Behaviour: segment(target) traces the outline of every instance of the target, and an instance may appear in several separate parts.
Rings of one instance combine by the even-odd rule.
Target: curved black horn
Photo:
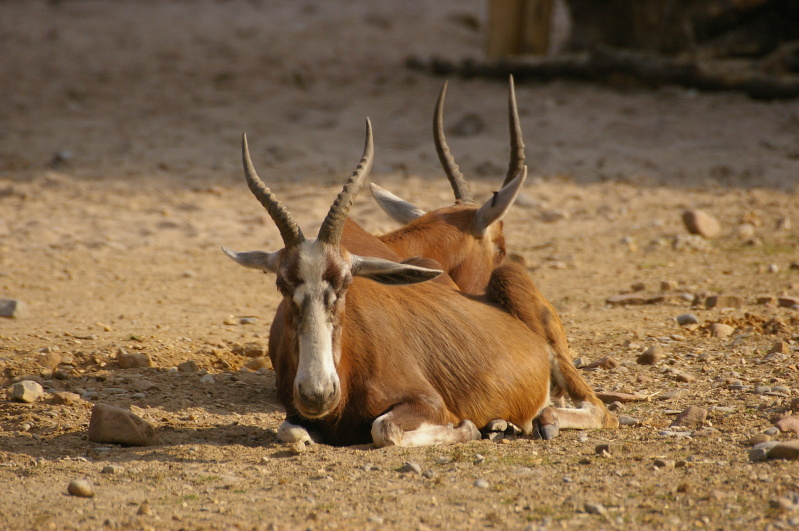
[[[446,92],[447,82],[445,82],[438,97],[435,108],[433,129],[435,146],[438,157],[449,180],[456,198],[456,203],[469,204],[474,203],[469,187],[460,171],[458,166],[455,161],[446,142],[443,125],[443,108]]]
[[[509,94],[508,101],[509,109],[508,113],[509,117],[510,141],[511,145],[510,160],[507,173],[503,183],[503,187],[515,178],[522,170],[525,164],[525,158],[524,145],[515,94],[514,80],[512,74],[509,79]]]
[[[265,208],[277,226],[287,249],[302,243],[305,239],[299,227],[290,213],[260,179],[255,170],[250,157],[246,135],[242,135],[242,154],[245,177],[249,188],[258,200]]]
[[[342,235],[346,218],[353,202],[370,171],[373,163],[374,151],[372,129],[370,121],[367,117],[366,122],[366,137],[363,155],[358,165],[350,178],[332,205],[318,233],[318,239],[322,242],[335,245],[339,243]]]

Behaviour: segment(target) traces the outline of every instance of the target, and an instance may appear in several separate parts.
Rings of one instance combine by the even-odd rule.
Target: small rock
[[[481,478],[474,481],[473,486],[482,489],[488,489],[490,485],[488,481],[484,479]]]
[[[299,455],[307,451],[306,441],[302,440],[297,440],[289,445],[289,451],[295,455]]]
[[[427,479],[433,479],[435,476],[435,472],[432,470],[427,469],[421,475]]]
[[[710,327],[712,337],[723,338],[729,337],[735,330],[734,328],[728,325],[720,323],[713,323]]]
[[[770,442],[772,440],[771,436],[764,433],[760,433],[749,438],[744,442],[748,446],[755,446],[762,443],[766,442]]]
[[[783,354],[789,354],[793,352],[789,344],[783,341],[779,341],[774,343],[767,353],[768,354],[778,353]]]
[[[582,367],[584,369],[593,369],[598,368],[606,370],[611,370],[616,368],[620,365],[615,359],[609,356],[605,356],[589,364]]]
[[[624,407],[622,403],[618,401],[615,401],[607,405],[608,410],[613,412],[617,412],[623,409],[623,407]]]
[[[673,373],[675,378],[678,382],[689,383],[696,381],[696,377],[690,374],[683,371],[674,371]]]
[[[643,365],[655,365],[663,356],[663,350],[661,346],[656,344],[650,346],[642,353],[637,357],[636,362]]]
[[[142,516],[152,516],[153,514],[150,505],[148,501],[143,501],[145,502],[142,502],[137,511],[137,515]]]
[[[734,309],[742,308],[744,302],[742,297],[733,295],[720,295],[716,296],[710,296],[705,300],[705,304],[708,309],[715,308],[721,309],[724,308],[736,308]]]
[[[200,383],[205,384],[215,384],[215,380],[213,376],[210,374],[206,374],[200,379]]]
[[[707,417],[707,410],[694,406],[690,406],[683,410],[671,424],[672,427],[680,426],[685,427],[691,427],[703,425]]]
[[[242,345],[235,345],[232,347],[232,351],[234,354],[243,356],[251,358],[257,358],[265,356],[265,349],[263,345],[257,342],[249,342]]]
[[[761,448],[754,448],[749,451],[748,456],[750,461],[755,462],[762,462],[768,460],[768,450]]]
[[[473,461],[474,464],[480,464],[484,462],[485,461],[485,457],[481,454],[477,453]]]
[[[585,512],[589,514],[601,515],[603,516],[607,514],[607,509],[602,504],[598,503],[588,502],[584,502],[584,508]]]
[[[671,280],[660,281],[660,291],[673,291],[677,289],[678,285],[677,281]]]
[[[782,433],[791,432],[799,434],[799,416],[792,415],[783,418],[776,422],[775,425]]]
[[[646,304],[647,300],[646,296],[639,293],[631,293],[627,294],[622,294],[610,297],[606,299],[605,303],[613,306],[636,305],[641,305]]]
[[[602,443],[604,444],[599,444],[595,446],[595,454],[600,455],[604,454],[611,455],[614,448],[613,445],[606,443]]]
[[[778,297],[778,303],[780,307],[793,308],[799,305],[799,297]]]
[[[128,352],[121,348],[117,351],[116,358],[117,362],[122,369],[151,367],[152,363],[149,355],[139,352]]]
[[[778,428],[774,427],[771,427],[764,431],[764,433],[773,437],[774,436],[778,434],[779,432]]]
[[[199,367],[196,362],[192,360],[188,360],[183,362],[178,365],[178,371],[185,373],[195,373],[200,371]]]
[[[675,468],[675,462],[667,459],[658,458],[654,460],[654,466],[659,469],[671,469]]]
[[[682,219],[689,233],[699,235],[705,238],[711,239],[717,236],[721,233],[721,226],[719,222],[716,218],[705,212],[700,210],[693,209],[682,212]]]
[[[135,380],[132,385],[134,389],[140,392],[146,392],[155,389],[159,389],[158,385],[150,381],[146,380]]]
[[[699,322],[698,318],[694,314],[690,313],[685,313],[687,314],[682,314],[676,317],[677,323],[681,326],[685,326],[691,324],[698,324]]]
[[[62,361],[62,356],[56,352],[49,351],[40,354],[37,358],[37,362],[42,366],[49,369],[55,369]]]
[[[0,299],[0,317],[11,318],[23,318],[28,316],[28,311],[27,306],[23,301],[12,299]]]
[[[414,462],[408,462],[398,469],[398,472],[403,473],[408,473],[421,474],[422,470],[421,466]]]
[[[73,480],[73,481],[69,483],[68,488],[68,493],[73,496],[79,497],[90,498],[95,496],[92,484],[87,480],[83,479]]]
[[[59,392],[53,394],[52,398],[53,404],[64,405],[69,405],[79,403],[83,401],[80,395],[76,393],[68,392]]]
[[[102,403],[96,403],[93,408],[88,429],[88,439],[94,442],[123,444],[137,446],[146,446],[156,444],[157,436],[153,427],[140,417],[128,410]]]
[[[243,366],[248,369],[253,371],[257,371],[261,369],[272,369],[273,367],[270,358],[261,356],[263,357],[258,357],[248,360]]]
[[[768,451],[768,459],[787,459],[792,460],[799,459],[799,440],[790,440],[792,441],[782,442],[776,445]]]
[[[11,399],[19,402],[32,403],[41,397],[44,391],[41,385],[37,382],[30,380],[24,380],[13,384],[10,396]]]
[[[736,234],[739,240],[749,240],[755,236],[755,229],[754,225],[748,223],[744,223],[739,225],[736,231]]]
[[[638,282],[631,285],[630,288],[633,292],[638,292],[645,291],[646,289],[646,285],[642,282]]]
[[[123,468],[117,465],[107,465],[102,468],[102,473],[109,474],[118,474],[123,472],[124,470]]]
[[[720,434],[720,431],[715,428],[708,426],[706,426],[692,432],[691,435],[693,438],[697,438],[716,437]]]
[[[639,424],[640,422],[639,420],[632,417],[626,416],[620,416],[618,419],[620,425],[625,426],[635,426]]]
[[[657,400],[662,401],[668,401],[680,398],[687,395],[687,391],[682,389],[677,389],[662,394],[657,397]]]

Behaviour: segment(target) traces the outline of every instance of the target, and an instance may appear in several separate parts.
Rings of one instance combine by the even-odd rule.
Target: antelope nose
[[[337,403],[339,395],[339,385],[335,380],[323,386],[304,385],[298,382],[296,390],[298,402],[301,404],[303,413],[312,415],[321,416],[328,412]]]

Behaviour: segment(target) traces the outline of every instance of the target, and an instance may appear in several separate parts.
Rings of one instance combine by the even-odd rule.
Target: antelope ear
[[[371,192],[374,198],[383,211],[396,221],[402,224],[407,224],[424,215],[427,212],[400,198],[388,191],[373,183],[370,183]]]
[[[260,270],[266,272],[276,273],[279,265],[279,261],[280,251],[272,252],[255,251],[245,252],[238,252],[222,247],[222,251],[233,260],[240,265],[244,267]]]
[[[517,176],[506,185],[499,191],[494,193],[493,197],[486,202],[475,214],[475,222],[476,230],[483,235],[489,227],[494,223],[502,219],[514,202],[526,179],[527,173],[527,169],[525,165]]]
[[[438,277],[443,271],[436,269],[432,269],[376,258],[351,255],[351,271],[354,276],[362,276],[383,284],[396,285],[408,285],[423,282]]]

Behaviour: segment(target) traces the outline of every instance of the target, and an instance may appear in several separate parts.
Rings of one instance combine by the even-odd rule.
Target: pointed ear
[[[441,274],[441,270],[410,265],[377,258],[351,255],[351,271],[354,276],[366,277],[383,284],[396,285],[408,285],[423,282],[435,278]]]
[[[526,179],[527,173],[527,169],[525,165],[517,176],[499,191],[494,193],[493,197],[486,202],[475,214],[475,223],[477,231],[484,234],[489,227],[494,223],[500,220],[504,216],[515,200],[520,190]]]
[[[222,251],[241,266],[268,272],[276,273],[279,265],[279,261],[280,251],[272,252],[255,251],[247,252],[238,252],[222,247]]]
[[[402,224],[406,224],[420,217],[427,212],[400,198],[388,191],[373,183],[370,183],[371,192],[377,203],[386,214],[396,221]]]

